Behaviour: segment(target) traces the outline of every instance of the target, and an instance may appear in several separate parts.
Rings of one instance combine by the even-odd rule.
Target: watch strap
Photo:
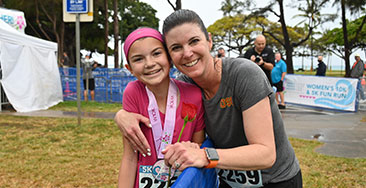
[[[210,160],[208,156],[207,157],[206,147],[202,148],[206,151],[205,152],[207,158],[209,162],[210,163],[203,168],[215,168],[217,166],[218,162],[218,160]]]

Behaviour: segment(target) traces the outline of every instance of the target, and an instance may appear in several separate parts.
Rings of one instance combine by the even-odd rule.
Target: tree
[[[119,27],[121,35],[121,39],[123,42],[128,35],[128,34],[139,27],[149,27],[153,28],[158,29],[159,25],[159,19],[155,16],[156,12],[157,11],[150,6],[150,5],[143,2],[139,2],[134,0],[124,0],[123,3],[120,0],[120,6],[122,11],[120,12],[120,16],[122,20]]]
[[[284,1],[282,0],[272,0],[266,7],[260,8],[253,12],[251,16],[256,16],[260,15],[267,16],[267,13],[271,13],[276,16],[279,20],[278,21],[281,25],[281,29],[283,38],[282,40],[273,33],[263,28],[263,34],[266,34],[270,36],[284,47],[286,56],[287,70],[290,74],[294,73],[293,66],[293,62],[292,58],[293,56],[294,48],[299,46],[303,44],[304,42],[308,40],[313,31],[320,23],[320,21],[316,22],[314,14],[319,14],[320,16],[320,11],[322,7],[326,2],[328,0],[305,0],[305,8],[299,8],[299,11],[306,11],[311,13],[306,15],[308,15],[309,24],[306,24],[308,33],[303,36],[302,39],[297,42],[293,42],[293,41],[290,37],[288,29],[285,18],[285,14]],[[279,11],[274,11],[274,7],[276,4],[279,8]],[[313,24],[318,22],[319,24]]]
[[[111,16],[107,13],[113,11],[109,9],[114,1],[108,0],[103,1],[94,1],[94,22],[82,22],[80,25],[80,44],[82,48],[92,51],[104,51],[107,57],[108,52],[108,48],[106,45],[108,42],[108,38],[113,35],[119,38],[120,34],[125,37],[133,30],[140,26],[144,26],[158,28],[158,20],[155,15],[156,11],[149,5],[145,3],[133,0],[129,0],[117,1],[120,3],[126,4],[126,9],[121,9],[117,12],[121,15],[117,17],[120,31],[119,33],[117,29],[117,35],[113,33],[109,33],[110,24],[114,24],[108,21]],[[68,52],[70,59],[75,60],[75,23],[64,23],[62,19],[62,0],[2,0],[3,4],[6,8],[15,9],[23,11],[26,15],[27,27],[25,32],[30,35],[58,43],[59,57],[60,59],[63,51]]]
[[[349,37],[348,33],[347,24],[346,11],[347,7],[351,10],[351,14],[354,14],[365,10],[366,2],[366,0],[334,0],[334,5],[338,3],[340,3],[341,9],[341,15],[343,36],[344,48],[344,59],[345,61],[346,75],[344,76],[349,77],[350,75],[350,60],[351,50],[354,44],[355,44],[355,40],[359,37],[360,32],[365,23],[366,19],[366,17],[363,17],[363,19],[356,32],[356,37],[352,40],[350,41],[348,37]]]
[[[318,39],[317,41],[321,41],[321,45],[317,47],[323,50],[331,52],[341,58],[344,59],[346,58],[344,48],[344,36],[343,29],[342,27],[340,28],[335,28],[331,30],[324,32],[323,36]],[[347,22],[347,31],[348,39],[353,42],[352,43],[349,48],[350,54],[351,54],[358,49],[362,49],[366,47],[366,26],[364,25],[361,30],[359,30],[360,26],[363,23],[366,16],[364,16],[355,20]]]
[[[170,0],[167,0],[169,4],[170,4],[174,11],[182,9],[182,5],[181,0],[176,0],[175,6],[172,4]]]
[[[240,55],[243,53],[243,49],[249,46],[253,40],[251,37],[252,32],[259,31],[262,29],[258,27],[256,23],[257,19],[253,18],[249,18],[243,14],[239,14],[235,16],[226,16],[218,20],[213,24],[206,29],[211,33],[213,42],[215,46],[226,46],[228,49],[228,51],[234,51]]]
[[[103,66],[108,67],[108,57],[109,49],[108,45],[109,39],[109,24],[108,17],[109,19],[108,8],[108,0],[104,0],[104,31],[104,49],[105,59],[104,57],[105,65]]]
[[[114,27],[114,44],[115,42],[114,49],[114,68],[118,68],[119,66],[119,50],[118,46],[119,42],[119,23],[118,16],[117,16],[119,12],[118,9],[118,5],[117,0],[113,0],[113,7],[114,15],[113,13]]]

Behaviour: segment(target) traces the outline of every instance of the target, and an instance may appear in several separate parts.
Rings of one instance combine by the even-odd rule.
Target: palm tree
[[[351,15],[353,15],[362,11],[364,12],[366,4],[366,0],[335,0],[333,5],[335,5],[339,3],[341,4],[341,13],[342,17],[341,18],[342,22],[342,26],[344,42],[344,59],[345,61],[346,75],[344,76],[349,77],[350,75],[350,58],[352,46],[356,44],[355,43],[358,37],[360,32],[366,21],[366,15],[363,19],[360,26],[359,27],[356,32],[356,37],[351,41],[350,42],[348,38],[347,21],[346,12],[347,8],[351,11]]]

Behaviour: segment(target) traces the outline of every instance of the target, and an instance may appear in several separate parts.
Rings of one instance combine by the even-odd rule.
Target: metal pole
[[[80,85],[80,15],[78,12],[76,15],[75,29],[76,45],[76,56],[77,74],[77,97],[78,119],[78,124],[80,127],[81,123],[81,104]]]

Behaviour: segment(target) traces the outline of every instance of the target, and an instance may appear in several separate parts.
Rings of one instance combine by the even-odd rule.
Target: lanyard
[[[158,106],[154,94],[145,86],[149,100],[148,110],[150,122],[152,126],[153,135],[155,146],[156,152],[159,159],[165,158],[161,152],[167,145],[172,143],[173,134],[174,132],[177,102],[177,87],[174,82],[170,79],[167,102],[166,107],[166,112],[164,124],[164,130],[162,130],[161,118],[160,118]]]

